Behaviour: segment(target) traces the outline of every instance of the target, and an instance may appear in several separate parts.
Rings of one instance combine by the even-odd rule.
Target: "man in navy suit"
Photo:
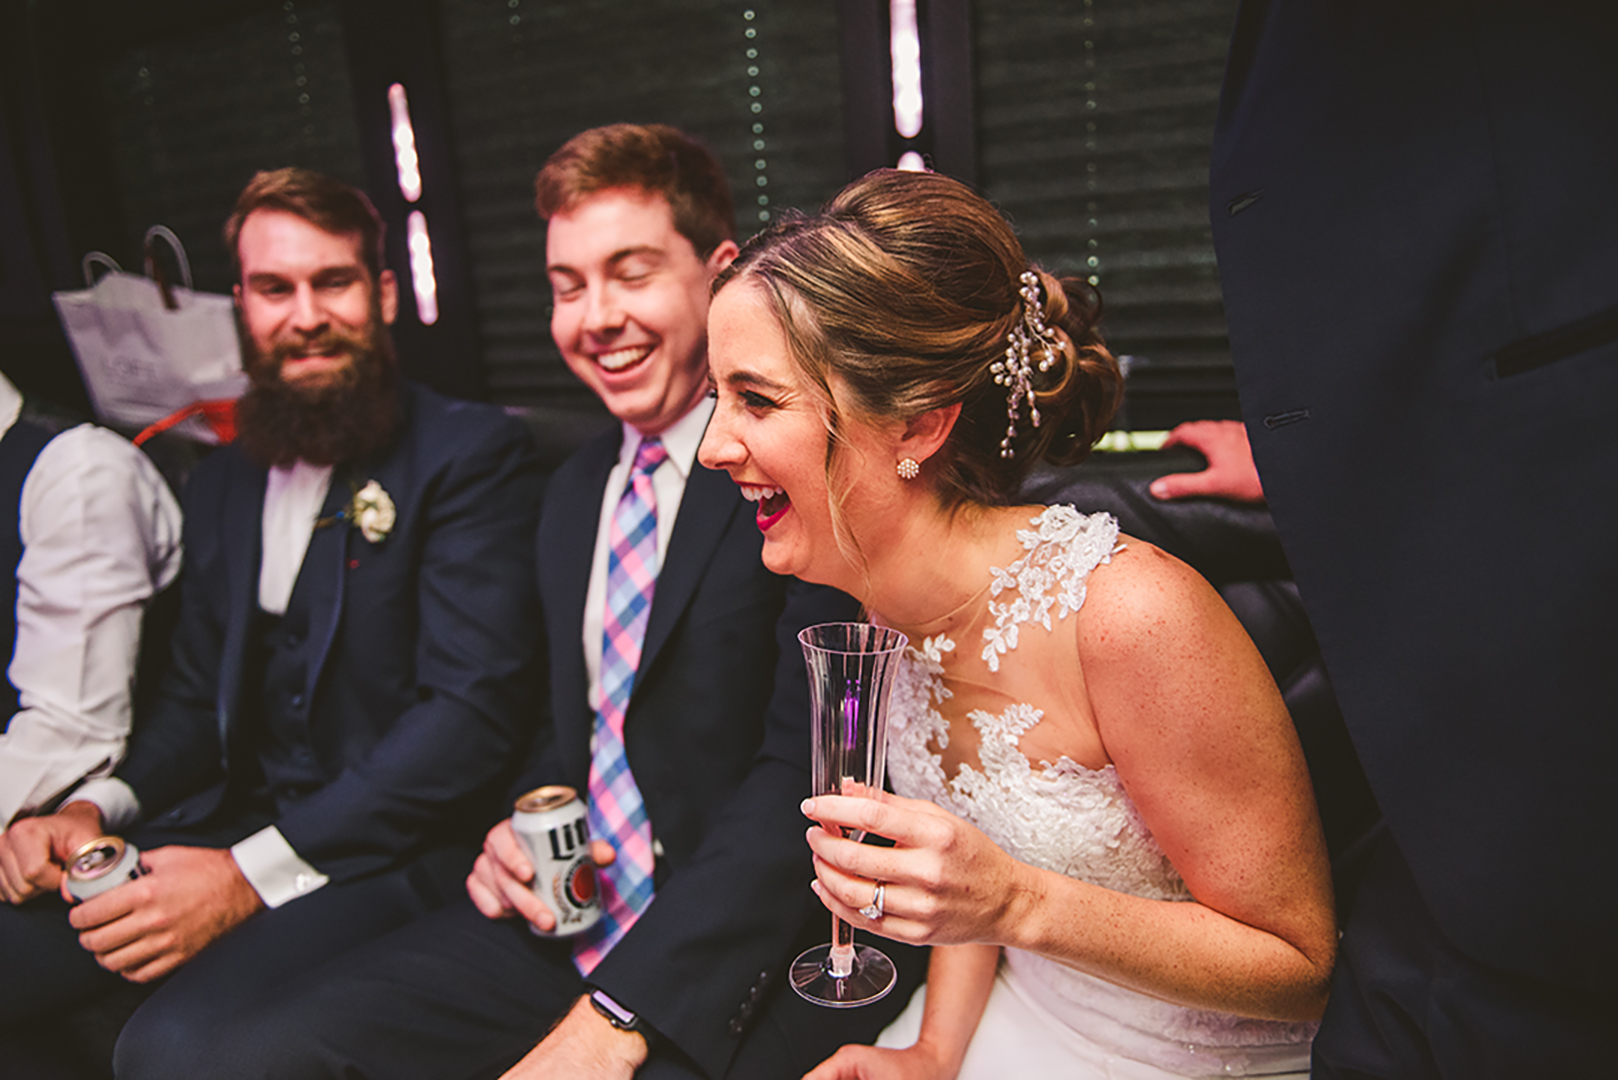
[[[1221,104],[1211,171],[1212,218],[1244,416],[1267,496],[1357,750],[1386,821],[1349,914],[1330,1002],[1315,1046],[1315,1077],[1523,1077],[1610,1075],[1618,936],[1613,927],[1610,774],[1618,756],[1611,671],[1618,650],[1614,406],[1618,401],[1618,143],[1618,25],[1607,6],[1570,0],[1534,4],[1249,0],[1241,7]],[[1240,463],[1242,447],[1231,439],[1208,456]]]
[[[515,791],[560,782],[587,792],[603,697],[609,527],[644,443],[656,438],[668,457],[652,470],[660,566],[622,732],[629,768],[644,801],[655,861],[651,903],[597,966],[581,977],[572,942],[535,936],[554,922],[526,885],[532,874],[506,822],[492,830],[468,884],[469,899],[344,958],[222,1036],[214,1066],[219,1076],[382,1077],[527,1076],[608,1077],[780,1077],[801,1075],[846,1041],[869,1041],[902,1006],[921,964],[916,950],[890,949],[907,974],[888,1002],[858,1010],[826,1010],[804,1003],[785,984],[786,967],[802,948],[828,938],[830,920],[807,886],[813,874],[799,804],[810,790],[807,686],[797,631],[808,624],[856,617],[856,604],[840,593],[778,577],[762,567],[756,513],[726,476],[694,460],[707,420],[706,316],[710,282],[735,254],[730,196],[720,166],[702,147],[668,126],[616,125],[585,132],[555,153],[538,178],[538,207],[548,222],[547,261],[554,299],[552,334],[571,369],[602,399],[621,424],[572,456],[551,480],[538,533],[539,583],[547,642],[552,723]]]
[[[236,293],[252,388],[239,404],[240,440],[200,463],[187,488],[181,609],[170,672],[151,714],[138,720],[128,757],[112,778],[84,785],[57,814],[22,822],[6,835],[26,892],[0,911],[1,1012],[8,1023],[44,1015],[126,980],[145,984],[181,969],[125,1028],[120,1073],[176,1077],[232,1001],[347,947],[431,911],[453,894],[510,776],[509,762],[532,723],[532,660],[537,641],[531,549],[542,487],[528,433],[494,408],[451,401],[400,380],[386,329],[398,309],[396,280],[381,265],[381,221],[362,193],[312,171],[285,169],[254,177],[225,229],[240,268]],[[55,892],[66,862],[85,840],[130,828],[150,873],[65,912]]]

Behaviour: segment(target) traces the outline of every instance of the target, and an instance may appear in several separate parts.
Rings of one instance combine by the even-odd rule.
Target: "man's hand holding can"
[[[520,819],[523,800],[518,800],[518,815],[499,823],[487,835],[484,846],[467,881],[468,895],[481,913],[490,918],[523,917],[538,934],[562,936],[582,930],[586,927],[577,916],[557,935],[558,918],[553,908],[556,880],[555,867],[541,866],[550,872],[536,875],[535,861],[548,864],[557,860],[533,859],[513,828],[513,822]],[[616,855],[610,844],[596,839],[589,844],[590,860],[597,867],[611,865]],[[547,838],[541,852],[548,852],[550,844]],[[542,889],[551,902],[537,894]]]
[[[16,820],[0,837],[0,898],[11,904],[21,904],[39,895],[57,891],[63,886],[65,869],[83,845],[101,836],[103,825],[100,811],[94,804],[80,801],[69,803],[55,814]]]

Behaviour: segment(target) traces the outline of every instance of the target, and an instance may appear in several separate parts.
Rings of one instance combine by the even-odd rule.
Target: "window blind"
[[[489,393],[499,403],[588,411],[600,408],[562,363],[549,336],[549,289],[544,270],[544,230],[533,209],[533,178],[551,152],[585,128],[616,122],[669,123],[701,139],[723,163],[735,197],[738,229],[743,239],[785,207],[815,208],[845,183],[836,5],[705,0],[606,0],[565,4],[535,0],[442,0],[439,11],[446,91]]]
[[[1103,331],[1115,352],[1129,356],[1129,390],[1119,428],[1155,429],[1198,417],[1240,417],[1207,211],[1207,169],[1220,87],[1236,0],[1081,0],[1060,6],[1033,0],[994,0],[976,5],[974,62],[977,76],[979,179],[984,192],[1013,220],[1030,257],[1057,273],[1082,274],[1098,284],[1104,303]]]
[[[285,0],[256,12],[111,52],[98,75],[124,236],[116,256],[127,270],[139,272],[142,235],[152,223],[168,224],[185,243],[198,289],[228,293],[233,279],[231,260],[219,233],[245,183],[260,168],[303,164],[365,187],[340,11],[335,4],[301,4]]]

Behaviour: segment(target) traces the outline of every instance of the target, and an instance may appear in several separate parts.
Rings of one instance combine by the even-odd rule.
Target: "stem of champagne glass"
[[[828,958],[828,970],[831,975],[838,978],[845,978],[853,973],[855,961],[855,951],[853,943],[853,927],[839,919],[836,915],[832,915],[832,945]]]

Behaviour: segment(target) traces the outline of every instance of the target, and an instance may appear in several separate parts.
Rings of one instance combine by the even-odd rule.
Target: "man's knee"
[[[8,1023],[22,1023],[59,1014],[66,1009],[93,1000],[123,985],[122,980],[98,966],[93,955],[83,949],[67,918],[67,906],[57,897],[42,897],[19,906],[0,904],[0,996],[0,1015]]]

